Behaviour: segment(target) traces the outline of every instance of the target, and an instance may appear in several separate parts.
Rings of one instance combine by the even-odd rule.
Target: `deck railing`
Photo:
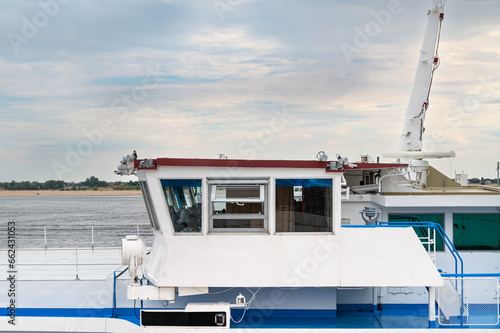
[[[93,249],[91,248],[57,248],[15,249],[18,256],[15,265],[17,271],[22,273],[21,277],[17,281],[30,280],[92,280],[94,275],[89,269],[94,269],[101,270],[100,279],[106,279],[112,277],[114,270],[119,269],[123,266],[121,260],[121,248],[117,247],[102,247]],[[0,271],[7,271],[7,262],[0,264]],[[6,249],[1,249],[0,254],[8,252]],[[50,274],[50,272],[57,272],[57,274]]]
[[[435,245],[436,233],[440,235],[445,245],[449,252],[453,257],[455,263],[454,268],[455,272],[450,274],[441,272],[441,276],[445,279],[445,286],[438,288],[438,303],[440,311],[437,317],[439,323],[443,326],[453,326],[480,325],[493,326],[498,325],[500,317],[499,313],[500,305],[499,306],[500,274],[494,273],[464,274],[463,261],[460,255],[447,235],[440,224],[433,222],[418,221],[410,222],[390,222],[376,221],[375,225],[345,225],[341,227],[362,228],[413,227],[414,228],[427,228],[429,231],[425,237],[419,237],[423,245],[427,245],[427,249],[430,254],[435,253]],[[484,299],[478,300],[472,298],[471,293],[482,295]],[[448,281],[449,287],[448,289],[446,281]],[[486,283],[490,284],[485,287]],[[433,251],[430,247],[434,247]]]
[[[412,222],[394,222],[376,221],[376,224],[372,225],[344,225],[341,227],[362,228],[392,227],[406,227],[423,228],[427,228],[433,232],[434,236],[436,231],[443,240],[445,245],[449,252],[454,258],[454,274],[463,274],[463,261],[460,255],[449,238],[440,224],[433,222],[420,221]],[[429,236],[423,239],[419,238],[424,244],[428,244],[428,251],[430,251],[431,245],[433,245],[435,241],[435,235],[434,240],[430,241],[428,239]],[[433,257],[431,254],[431,260]],[[435,252],[434,257],[435,259]]]
[[[475,274],[442,274],[445,284],[444,286],[437,289],[437,301],[440,307],[440,311],[437,316],[437,320],[441,326],[476,326],[480,327],[491,326],[497,326],[500,321],[499,302],[500,281],[499,283],[500,274],[493,273]]]
[[[102,225],[95,226],[89,225],[62,225],[40,226],[23,226],[18,224],[16,227],[16,245],[18,249],[49,248],[72,248],[117,247],[121,245],[121,239],[128,235],[137,235],[147,240],[153,236],[152,228],[148,225],[127,226],[113,225],[106,226]],[[0,235],[0,250],[7,244],[6,235]]]

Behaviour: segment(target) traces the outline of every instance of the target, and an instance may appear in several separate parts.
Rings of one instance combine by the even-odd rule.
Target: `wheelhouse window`
[[[453,214],[453,221],[454,226],[453,231],[454,245],[457,250],[500,250],[500,214]]]
[[[332,232],[332,208],[333,202],[332,179],[276,179],[276,232]]]
[[[190,232],[201,232],[202,202],[201,179],[162,179],[161,183],[167,204],[173,227],[175,232],[185,233]]]
[[[389,222],[432,222],[440,224],[444,231],[444,216],[441,214],[389,214]],[[412,227],[415,231],[415,232],[420,239],[424,241],[423,245],[427,251],[429,246],[424,242],[429,236],[429,232],[433,233],[433,230],[428,228],[419,226]],[[444,242],[442,238],[436,230],[436,234],[435,245],[437,251],[444,251]]]
[[[209,180],[210,192],[210,227],[211,231],[227,231],[232,230],[246,231],[267,230],[267,205],[266,201],[267,193],[267,180]]]
[[[146,181],[139,181],[139,186],[140,184],[141,191],[145,204],[150,223],[154,230],[160,230],[158,222],[154,208],[154,205],[152,204],[148,186]]]

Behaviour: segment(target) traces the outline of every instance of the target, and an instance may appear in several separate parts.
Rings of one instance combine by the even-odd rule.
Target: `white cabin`
[[[210,287],[349,287],[372,286],[441,286],[443,281],[412,228],[341,228],[341,205],[343,170],[331,170],[329,162],[313,161],[291,161],[183,159],[161,158],[149,161],[148,167],[141,167],[141,161],[136,161],[137,173],[155,235],[153,247],[145,269],[147,279],[158,288],[179,288],[179,293],[206,293]],[[297,188],[301,193],[301,201],[296,198]],[[385,168],[401,165],[378,165]],[[360,220],[352,224],[365,224]]]

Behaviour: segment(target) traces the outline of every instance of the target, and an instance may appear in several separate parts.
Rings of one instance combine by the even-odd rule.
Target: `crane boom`
[[[439,58],[437,53],[442,22],[444,18],[444,6],[445,0],[433,0],[432,7],[428,12],[428,22],[424,39],[420,53],[415,79],[406,111],[404,126],[401,138],[399,151],[421,151],[423,144],[422,137],[424,130],[424,122],[427,109],[429,105],[429,96],[434,72],[439,65]]]

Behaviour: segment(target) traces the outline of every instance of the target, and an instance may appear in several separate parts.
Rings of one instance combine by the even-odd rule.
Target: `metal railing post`
[[[91,241],[91,248],[94,249],[94,229],[92,225],[91,227],[91,232],[92,236]]]
[[[44,246],[46,250],[47,248],[47,240],[46,227],[44,227]]]
[[[117,277],[116,275],[116,271],[114,271],[113,274],[113,307],[112,314],[111,318],[116,318],[116,281]]]
[[[434,239],[433,249],[434,263],[436,267],[437,265],[437,256],[436,252],[437,248],[436,235],[436,229],[434,228],[432,229],[433,233],[433,241]]]
[[[74,280],[79,280],[78,269],[78,248],[75,249],[76,266],[76,279]]]

